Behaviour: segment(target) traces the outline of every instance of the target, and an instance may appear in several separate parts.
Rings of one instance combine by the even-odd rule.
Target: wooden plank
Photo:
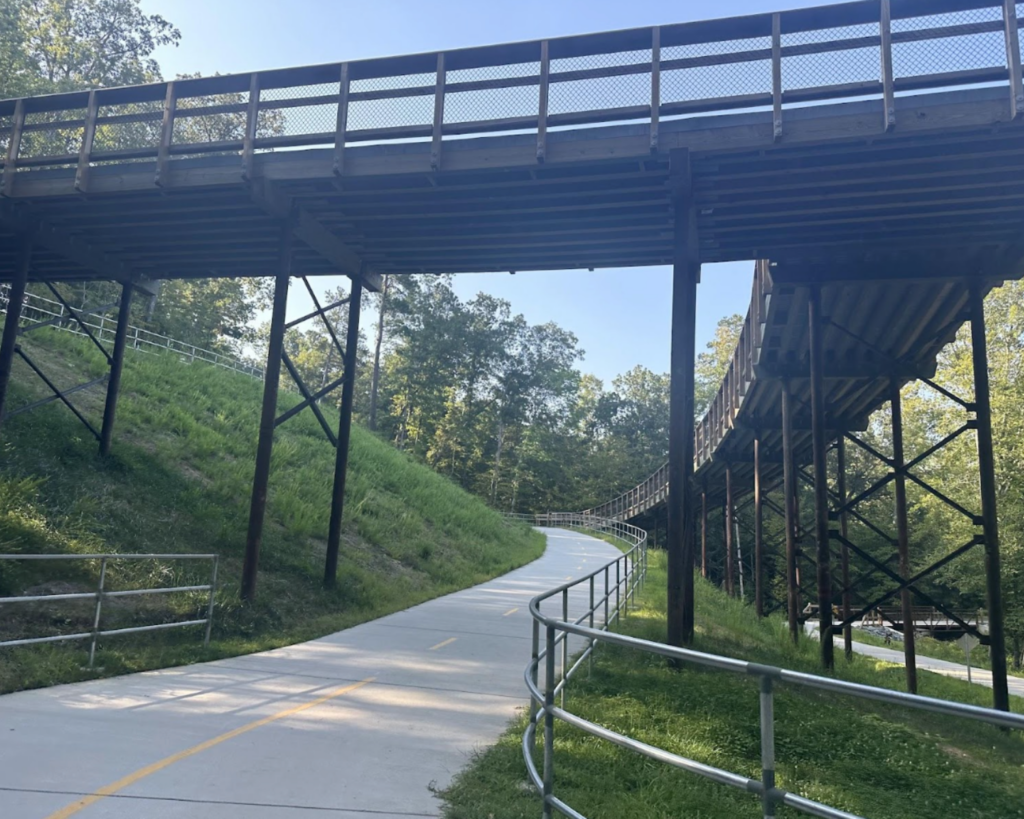
[[[1011,119],[1017,119],[1024,114],[1024,81],[1022,75],[1021,55],[1017,15],[1016,10],[1016,0],[1004,0],[1003,7],[1004,26],[1010,89],[1011,95]]]
[[[93,90],[89,94],[89,98],[78,163],[74,183],[75,190],[79,192],[87,191],[89,169],[98,113],[97,91]]]
[[[782,58],[781,35],[781,15],[777,13],[772,16],[772,53],[773,101],[773,135],[776,142],[780,141],[783,133],[782,106],[783,91],[782,86]]]
[[[444,121],[445,93],[445,81],[446,77],[444,52],[439,52],[437,56],[437,64],[432,135],[430,162],[431,170],[439,171],[441,167],[442,138]]]
[[[652,30],[651,93],[651,103],[650,146],[652,154],[656,154],[658,150],[659,136],[659,123],[661,103],[661,48],[660,44],[661,28],[656,25]]]
[[[242,179],[248,181],[253,178],[254,146],[258,128],[258,121],[260,106],[260,76],[258,72],[251,74],[248,101],[246,109],[246,127],[243,139],[242,158]]]
[[[157,156],[157,168],[154,183],[160,187],[166,186],[168,166],[171,145],[173,140],[173,131],[176,107],[176,101],[177,85],[175,81],[167,82],[166,94],[164,102],[159,145]]]
[[[341,65],[339,83],[339,89],[334,148],[334,158],[332,171],[335,176],[341,176],[344,172],[344,158],[349,106],[350,89],[349,64],[346,62]]]
[[[19,99],[16,104],[11,134],[9,141],[2,183],[0,191],[4,196],[11,196],[13,192],[14,177],[15,177],[22,133],[25,121],[25,99]]]
[[[881,77],[883,90],[884,116],[883,124],[886,132],[893,130],[896,124],[896,119],[892,55],[891,6],[890,0],[880,0],[880,33]]]
[[[550,61],[549,46],[547,39],[540,42],[540,68],[538,114],[537,125],[537,141],[536,158],[539,163],[543,163],[546,159],[546,146],[549,104]]]

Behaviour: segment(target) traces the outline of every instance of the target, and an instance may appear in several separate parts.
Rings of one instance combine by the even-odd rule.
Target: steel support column
[[[837,489],[838,501],[841,510],[839,516],[840,532],[844,542],[841,547],[842,597],[843,617],[844,652],[847,660],[851,660],[853,655],[852,640],[852,628],[850,620],[852,602],[851,597],[849,550],[845,542],[848,538],[848,514],[845,508],[848,500],[846,491],[845,436],[840,435],[837,442]]]
[[[348,457],[358,348],[362,284],[360,279],[354,279],[352,284],[345,352],[342,394],[336,452],[334,480],[327,546],[324,581],[325,586],[333,587],[336,582]]]
[[[675,186],[674,221],[669,452],[669,479],[667,557],[668,639],[669,645],[680,646],[692,642],[694,630],[694,570],[695,500],[691,485],[694,462],[694,385],[696,298],[700,271],[697,240],[696,215],[693,203],[689,151],[682,150],[671,153],[671,170]]]
[[[814,470],[815,531],[817,553],[817,571],[819,630],[822,666],[831,669],[834,664],[832,630],[832,595],[830,565],[830,546],[828,504],[828,480],[826,466],[827,446],[825,424],[823,343],[824,325],[821,312],[821,292],[819,287],[811,287],[808,304],[811,389],[812,455]]]
[[[130,282],[123,282],[113,348],[110,359],[110,370],[100,437],[100,456],[109,456],[120,387],[130,314],[132,297],[134,292],[134,284]]]
[[[726,492],[724,511],[724,542],[726,555],[725,566],[725,588],[728,596],[735,596],[735,571],[733,551],[734,547],[734,517],[731,464],[727,463],[725,470]]]
[[[891,418],[892,429],[895,508],[900,579],[905,582],[912,577],[909,552],[905,466],[902,419],[901,392],[899,381],[892,379],[890,386]],[[914,624],[911,592],[909,588],[904,587],[900,593],[903,624],[905,665],[908,692],[917,694],[917,681]]]
[[[707,533],[708,525],[707,500],[706,487],[701,494],[701,573],[702,577],[707,578],[708,574]]]
[[[972,284],[970,294],[970,313],[975,394],[983,530],[984,538],[989,632],[993,685],[993,706],[1000,710],[1009,711],[1004,623],[1001,582],[1000,555],[991,407],[983,294],[980,284]]]
[[[798,523],[796,501],[796,467],[794,461],[792,421],[792,399],[789,381],[782,381],[781,404],[783,444],[784,478],[783,484],[784,495],[786,550],[787,615],[792,640],[797,643],[799,636],[796,561],[796,536]]]
[[[763,589],[763,511],[760,466],[760,435],[754,437],[753,443],[754,451],[754,497],[753,501],[754,517],[754,554],[755,610],[758,617],[764,617]]]
[[[28,275],[31,263],[32,244],[30,239],[25,239],[18,257],[9,291],[9,298],[0,348],[0,425],[2,423],[17,341],[18,328],[26,290]]]
[[[264,391],[252,493],[242,580],[241,595],[244,600],[252,600],[255,595],[259,558],[267,500],[267,492],[276,418],[276,412],[285,330],[285,320],[292,259],[292,231],[288,226],[283,230],[279,258],[279,271],[276,277],[264,382]]]

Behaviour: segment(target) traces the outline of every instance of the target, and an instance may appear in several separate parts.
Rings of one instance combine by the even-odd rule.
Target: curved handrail
[[[760,259],[755,264],[751,301],[725,375],[714,398],[694,427],[694,469],[695,473],[711,460],[722,441],[726,437],[755,377],[755,370],[760,360],[764,334],[763,323],[773,286],[770,262]],[[606,502],[583,513],[609,519],[630,519],[667,499],[669,487],[667,462],[639,484]]]
[[[586,733],[666,764],[760,797],[766,818],[775,816],[775,805],[784,805],[804,814],[831,819],[864,819],[859,816],[804,797],[775,785],[774,684],[784,683],[982,722],[1005,728],[1024,730],[1024,715],[904,693],[676,647],[609,632],[608,627],[631,602],[638,587],[642,588],[647,566],[646,532],[635,526],[583,513],[550,513],[516,518],[544,525],[567,526],[603,533],[610,532],[634,544],[623,556],[578,579],[563,584],[534,597],[529,605],[533,623],[533,651],[523,677],[530,695],[529,723],[522,736],[523,755],[530,779],[543,796],[543,818],[550,819],[554,811],[574,819],[588,819],[554,795],[554,727],[556,719]],[[756,677],[759,681],[762,779],[758,780],[699,762],[626,736],[578,716],[566,709],[565,691],[568,681],[584,661],[591,659],[598,643],[605,643],[663,656],[680,665],[693,665]],[[607,580],[605,596],[595,603],[593,580],[603,572],[607,578],[611,565],[618,567],[633,556],[633,571],[625,573],[626,597],[621,601],[617,594],[623,582],[615,584],[616,604],[614,615],[609,615],[610,587]],[[581,616],[569,621],[568,592],[583,583],[590,583],[590,608]],[[543,768],[539,771],[533,757],[537,724],[542,719],[544,724]],[[561,594],[562,619],[543,614],[541,604]],[[587,647],[568,665],[569,635],[585,638]],[[595,628],[594,615],[604,605],[605,621]],[[542,659],[546,670],[543,687],[538,679]],[[560,670],[556,661],[558,644],[562,646]],[[544,647],[540,640],[540,626],[545,628]],[[560,695],[560,706],[555,706],[555,697]]]

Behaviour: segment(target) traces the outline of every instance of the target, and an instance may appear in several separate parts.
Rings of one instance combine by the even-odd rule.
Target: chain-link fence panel
[[[690,102],[748,95],[772,94],[772,70],[770,57],[740,60],[739,55],[771,49],[771,38],[766,36],[708,43],[696,43],[662,48],[661,98],[663,104],[675,102]],[[672,67],[672,61],[687,61],[682,67]]]
[[[179,97],[177,101],[172,137],[172,145],[200,145],[215,142],[241,140],[245,134],[247,94],[219,94],[193,97]],[[214,107],[229,109],[215,113],[199,113],[194,110]]]
[[[260,96],[260,115],[257,121],[257,137],[282,135],[293,136],[315,134],[333,134],[337,126],[338,99],[340,92],[340,82],[327,83],[263,90]]]
[[[455,70],[447,72],[444,117],[444,122],[450,124],[529,117],[537,117],[539,108],[539,85],[540,65],[538,61],[526,63]],[[496,82],[503,80],[524,80],[523,84],[510,87],[459,91],[456,86],[463,83]]]
[[[1016,3],[1016,16],[1018,23],[1018,29],[1020,30],[1023,25],[1024,27],[1024,3]],[[1024,36],[1021,36],[1019,45],[1022,64],[1024,62]]]
[[[1002,20],[1002,8],[975,9],[903,19],[892,20],[893,44],[893,71],[896,78],[923,76],[1006,66],[1006,51]]]
[[[379,92],[394,92],[408,90],[409,94],[379,99],[350,99],[347,130],[352,131],[370,130],[431,124],[433,119],[436,73],[431,72],[415,74],[354,80],[350,84],[350,95]]]
[[[650,49],[550,60],[549,115],[648,105],[651,100],[651,84],[650,67],[652,56]],[[606,72],[612,76],[596,76],[579,79],[562,79],[559,75],[584,71]],[[623,73],[616,73],[617,69],[632,69]]]
[[[782,90],[804,89],[880,80],[881,64],[879,22],[845,27],[782,34],[781,45],[783,50],[782,67]],[[809,53],[786,54],[787,49],[813,52]],[[867,40],[875,40],[873,45],[862,44]],[[840,49],[834,48],[838,43],[847,43]]]
[[[93,143],[93,152],[97,152],[156,147],[159,143],[161,129],[163,101],[149,101],[136,103],[104,105],[99,108]]]

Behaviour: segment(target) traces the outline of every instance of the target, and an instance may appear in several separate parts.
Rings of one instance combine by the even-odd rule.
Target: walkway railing
[[[90,631],[49,636],[0,641],[0,648],[69,641],[90,640],[88,667],[93,668],[99,638],[196,626],[204,626],[203,646],[208,646],[211,634],[219,557],[215,554],[105,554],[83,555],[57,554],[0,554],[0,561],[100,561],[100,567],[96,591],[0,597],[0,606],[67,601],[95,601],[93,627]],[[205,617],[176,622],[111,629],[104,629],[102,623],[104,603],[112,599],[178,593],[205,593],[207,597]],[[209,582],[205,584],[168,587],[150,587],[111,591],[107,587],[108,565],[114,561],[137,561],[142,560],[178,561],[197,560],[210,562]]]
[[[93,90],[0,101],[0,157],[4,168],[0,193],[13,194],[16,174],[46,167],[76,168],[75,188],[85,190],[90,169],[110,162],[153,163],[158,185],[163,183],[171,158],[207,154],[241,154],[242,173],[251,174],[254,154],[284,148],[319,146],[333,148],[334,169],[343,174],[345,146],[353,143],[407,141],[430,143],[430,166],[441,168],[442,144],[446,137],[517,132],[534,135],[538,161],[544,161],[550,131],[586,125],[637,122],[648,125],[652,150],[658,150],[660,121],[702,113],[764,111],[771,115],[765,123],[778,140],[784,136],[790,111],[808,104],[857,98],[878,100],[878,123],[887,130],[895,125],[897,95],[986,84],[1007,87],[1012,114],[1024,108],[1019,31],[1024,5],[1008,0],[867,0],[825,7],[474,48]]]
[[[133,325],[128,326],[128,344],[130,348],[145,352],[168,351],[176,354],[189,362],[200,361],[263,380],[264,371],[262,366],[254,365],[240,359],[210,350]],[[30,328],[49,326],[79,335],[84,335],[79,326],[72,318],[64,304],[33,293],[26,293],[21,318]],[[75,309],[99,341],[113,343],[116,327],[116,320],[105,316],[105,309],[84,307]],[[0,313],[6,313],[10,285],[0,285]]]
[[[778,786],[776,779],[774,688],[779,684],[804,687],[1024,731],[1024,715],[903,693],[675,647],[610,632],[607,625],[618,619],[618,607],[611,617],[605,608],[605,621],[596,627],[594,616],[603,603],[607,607],[608,595],[594,604],[594,578],[608,571],[611,564],[536,597],[529,603],[533,621],[533,654],[524,676],[531,698],[530,719],[521,744],[530,779],[543,796],[543,818],[549,819],[556,813],[575,819],[588,818],[556,796],[555,735],[556,721],[661,763],[760,797],[765,818],[774,817],[777,805],[787,806],[802,814],[830,819],[864,819],[856,815],[812,800]],[[708,668],[752,677],[756,681],[760,704],[761,780],[715,767],[640,741],[577,716],[566,707],[566,685],[583,661],[591,658],[598,644],[609,644],[666,657],[674,664]],[[635,544],[629,554],[640,556],[629,590],[631,594],[642,584],[646,566],[646,532],[628,524],[584,514],[536,515],[535,523],[612,533]],[[568,590],[589,582],[591,608],[571,622],[568,615]],[[570,666],[566,660],[570,634],[586,641],[586,648]],[[562,617],[552,617],[541,612],[543,602],[562,595]],[[543,761],[539,770],[533,757],[538,723],[543,725]],[[545,679],[538,680],[542,665]],[[613,562],[618,568],[623,557]]]

